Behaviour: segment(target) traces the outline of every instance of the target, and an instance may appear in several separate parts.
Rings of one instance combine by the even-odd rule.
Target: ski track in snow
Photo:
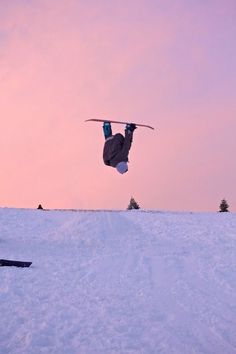
[[[40,353],[71,354],[110,354],[115,353],[142,354],[163,353],[188,354],[192,353],[227,354],[236,354],[236,213],[181,213],[129,211],[119,212],[97,211],[51,211],[0,209],[0,258],[33,261],[31,268],[0,267],[0,354],[36,354]]]

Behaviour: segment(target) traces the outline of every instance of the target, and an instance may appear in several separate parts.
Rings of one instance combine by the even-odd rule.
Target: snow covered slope
[[[169,213],[136,211],[112,212],[99,211],[95,212],[51,211],[0,209],[0,258],[20,260],[33,262],[31,268],[0,267],[0,353],[36,354],[41,353],[60,354],[165,353],[187,354],[194,353],[229,354],[236,353],[236,213]]]

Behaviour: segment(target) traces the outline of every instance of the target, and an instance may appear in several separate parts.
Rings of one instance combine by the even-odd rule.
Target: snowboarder
[[[137,128],[135,124],[131,123],[132,124],[126,124],[125,133],[125,137],[120,133],[113,135],[112,134],[111,122],[104,122],[103,126],[103,130],[105,138],[105,142],[103,152],[103,158],[105,165],[110,166],[116,168],[117,171],[122,174],[126,173],[128,170],[128,157],[132,142],[133,138],[133,131]]]

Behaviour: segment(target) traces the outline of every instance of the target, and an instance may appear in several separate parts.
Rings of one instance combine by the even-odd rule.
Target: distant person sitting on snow
[[[127,124],[125,131],[125,137],[120,133],[113,135],[112,134],[111,124],[108,122],[104,122],[103,129],[105,138],[105,142],[103,152],[103,158],[105,165],[110,166],[116,168],[117,171],[122,174],[126,173],[128,170],[128,157],[132,142],[133,137],[133,133],[136,128],[136,124]]]

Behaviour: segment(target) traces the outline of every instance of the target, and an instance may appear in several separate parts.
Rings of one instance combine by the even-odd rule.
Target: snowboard
[[[0,259],[0,267],[3,266],[8,266],[25,267],[29,267],[32,263],[32,262],[16,261],[12,260]]]
[[[118,124],[132,124],[129,122],[119,121],[113,120],[97,119],[88,119],[84,121],[86,122],[90,121],[97,122],[108,122]],[[154,130],[154,127],[148,125],[136,123],[132,123],[134,124],[138,127],[144,127]]]

